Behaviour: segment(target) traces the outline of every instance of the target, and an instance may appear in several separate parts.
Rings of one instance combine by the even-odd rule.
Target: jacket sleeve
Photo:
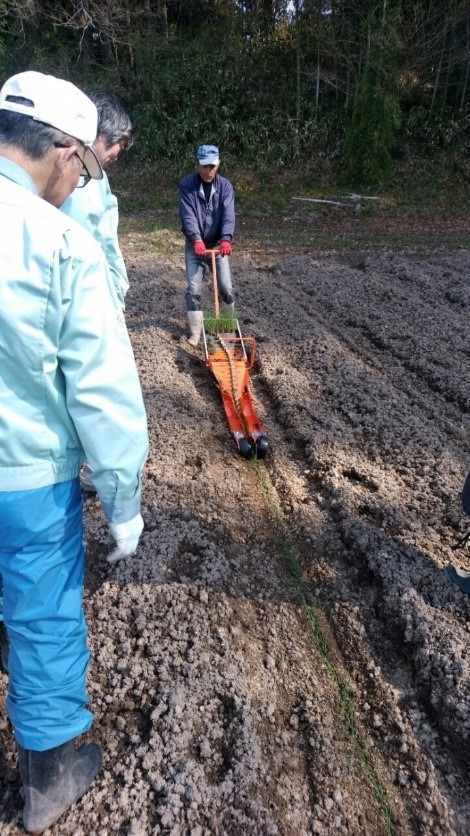
[[[116,291],[120,302],[123,308],[125,307],[125,297],[129,288],[129,283],[127,271],[120,247],[118,237],[118,206],[116,197],[110,192],[108,196],[107,204],[99,221],[95,235],[96,239],[101,245],[106,257],[107,262]]]
[[[182,226],[182,231],[186,238],[192,243],[197,240],[203,239],[203,234],[199,224],[197,210],[197,202],[198,198],[193,176],[182,180],[179,187],[179,209]]]
[[[79,228],[69,230],[59,256],[62,287],[62,323],[58,355],[59,368],[64,377],[67,408],[93,472],[93,477],[105,514],[110,522],[126,522],[137,514],[140,508],[141,474],[148,452],[148,440],[146,416],[136,365],[121,306],[101,248],[86,232]],[[86,253],[86,260],[77,261],[76,252]],[[70,235],[75,239],[73,247],[67,246]]]
[[[127,272],[118,241],[118,224],[119,220],[117,199],[111,190],[107,176],[105,172],[102,181],[91,180],[85,188],[76,189],[61,206],[61,211],[78,222],[82,226],[89,231],[101,246],[105,254],[118,297],[123,307],[129,286]]]
[[[222,203],[222,222],[220,239],[230,241],[233,239],[235,227],[235,206],[234,191],[231,183],[225,179]]]

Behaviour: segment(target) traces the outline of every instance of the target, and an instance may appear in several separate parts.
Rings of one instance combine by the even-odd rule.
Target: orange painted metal
[[[238,337],[235,333],[216,332],[208,342],[204,332],[204,339],[206,355],[206,364],[214,375],[221,393],[222,403],[227,422],[240,451],[246,458],[255,455],[264,456],[268,447],[267,437],[253,406],[250,393],[250,378],[249,371],[253,366],[256,350],[256,341],[251,337],[241,337],[237,322]],[[219,306],[217,288],[215,257],[219,250],[206,250],[207,254],[212,256],[213,284],[216,319],[219,319]]]
[[[237,441],[242,437],[246,437],[256,444],[259,438],[267,435],[254,409],[249,389],[250,383],[249,369],[252,367],[255,353],[255,340],[251,338],[238,338],[217,334],[218,340],[221,344],[212,352],[208,355],[206,364],[211,370],[215,377],[221,393],[223,408],[230,430]],[[243,349],[243,343],[249,343],[251,348],[251,355],[249,361]]]
[[[217,283],[216,270],[216,256],[219,251],[215,249],[212,249],[205,252],[210,253],[211,257],[212,269],[213,285],[214,305],[215,315],[218,320],[220,312],[219,304]]]

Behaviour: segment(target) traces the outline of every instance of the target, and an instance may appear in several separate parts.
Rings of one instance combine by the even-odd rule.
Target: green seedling
[[[223,310],[217,318],[214,311],[208,311],[204,313],[204,325],[206,333],[212,334],[223,333],[232,333],[236,331],[237,325],[238,314],[236,311],[228,310]]]
[[[307,619],[314,644],[329,674],[337,689],[338,697],[349,738],[354,748],[358,762],[374,792],[383,818],[386,836],[392,836],[392,812],[389,789],[387,785],[383,783],[374,767],[372,753],[369,753],[359,734],[356,723],[357,712],[355,696],[352,688],[335,665],[330,653],[329,645],[318,614],[310,604],[302,579],[302,571],[296,555],[296,550],[280,513],[277,508],[270,487],[267,475],[255,459],[252,464],[257,476],[277,537],[279,546],[295,584],[299,601]]]

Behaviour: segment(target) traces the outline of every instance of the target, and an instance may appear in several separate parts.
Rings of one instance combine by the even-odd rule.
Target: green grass
[[[437,246],[469,247],[467,179],[459,166],[437,159],[433,162],[411,161],[396,163],[393,179],[388,186],[361,191],[365,198],[378,196],[378,200],[362,200],[362,211],[356,213],[354,200],[348,201],[345,196],[358,191],[328,171],[285,169],[281,172],[257,172],[242,165],[231,173],[227,172],[235,187],[237,219],[235,243],[237,255],[250,250],[266,259],[274,259],[284,253],[334,249],[345,250],[416,247],[424,249]],[[111,187],[118,197],[120,214],[120,234],[131,236],[135,251],[182,256],[182,237],[178,208],[178,182],[186,172],[172,163],[145,165],[132,158],[132,151],[110,171]],[[340,207],[312,202],[313,199],[341,201],[347,205]]]
[[[229,177],[235,187],[237,206],[241,211],[260,213],[266,216],[282,212],[291,202],[293,196],[312,196],[325,199],[358,192],[366,196],[379,195],[382,205],[390,208],[400,206],[418,209],[427,206],[459,214],[468,212],[468,164],[437,155],[433,160],[410,159],[396,163],[392,179],[388,185],[361,189],[345,181],[341,172],[323,171],[319,162],[310,163],[310,168],[297,166],[292,169],[285,167],[280,171],[257,171],[242,164],[227,173],[221,165],[221,174]],[[170,162],[147,164],[139,162],[131,150],[128,156],[124,155],[117,165],[108,172],[123,212],[158,210],[166,212],[177,211],[178,180],[190,171]]]
[[[181,234],[179,230],[166,223],[162,224],[154,219],[140,215],[120,217],[119,231],[120,237],[128,236],[131,240],[130,246],[134,255],[145,254],[152,254],[163,257],[171,255],[182,256],[182,249]]]

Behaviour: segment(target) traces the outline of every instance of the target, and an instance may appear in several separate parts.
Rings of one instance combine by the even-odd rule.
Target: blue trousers
[[[78,478],[73,480],[30,491],[0,492],[0,576],[3,583],[3,616],[10,643],[8,662],[9,680],[6,704],[17,742],[24,748],[41,751],[57,746],[86,731],[92,724],[93,716],[86,708],[86,670],[89,658],[86,642],[86,628],[82,606],[84,563],[82,501]]]
[[[186,305],[187,311],[201,311],[201,300],[202,280],[207,270],[212,276],[211,269],[212,261],[210,256],[199,257],[195,255],[192,243],[185,241],[185,258],[187,285],[186,298]],[[218,291],[223,302],[228,305],[234,302],[234,292],[232,283],[229,257],[216,255],[216,271]]]

